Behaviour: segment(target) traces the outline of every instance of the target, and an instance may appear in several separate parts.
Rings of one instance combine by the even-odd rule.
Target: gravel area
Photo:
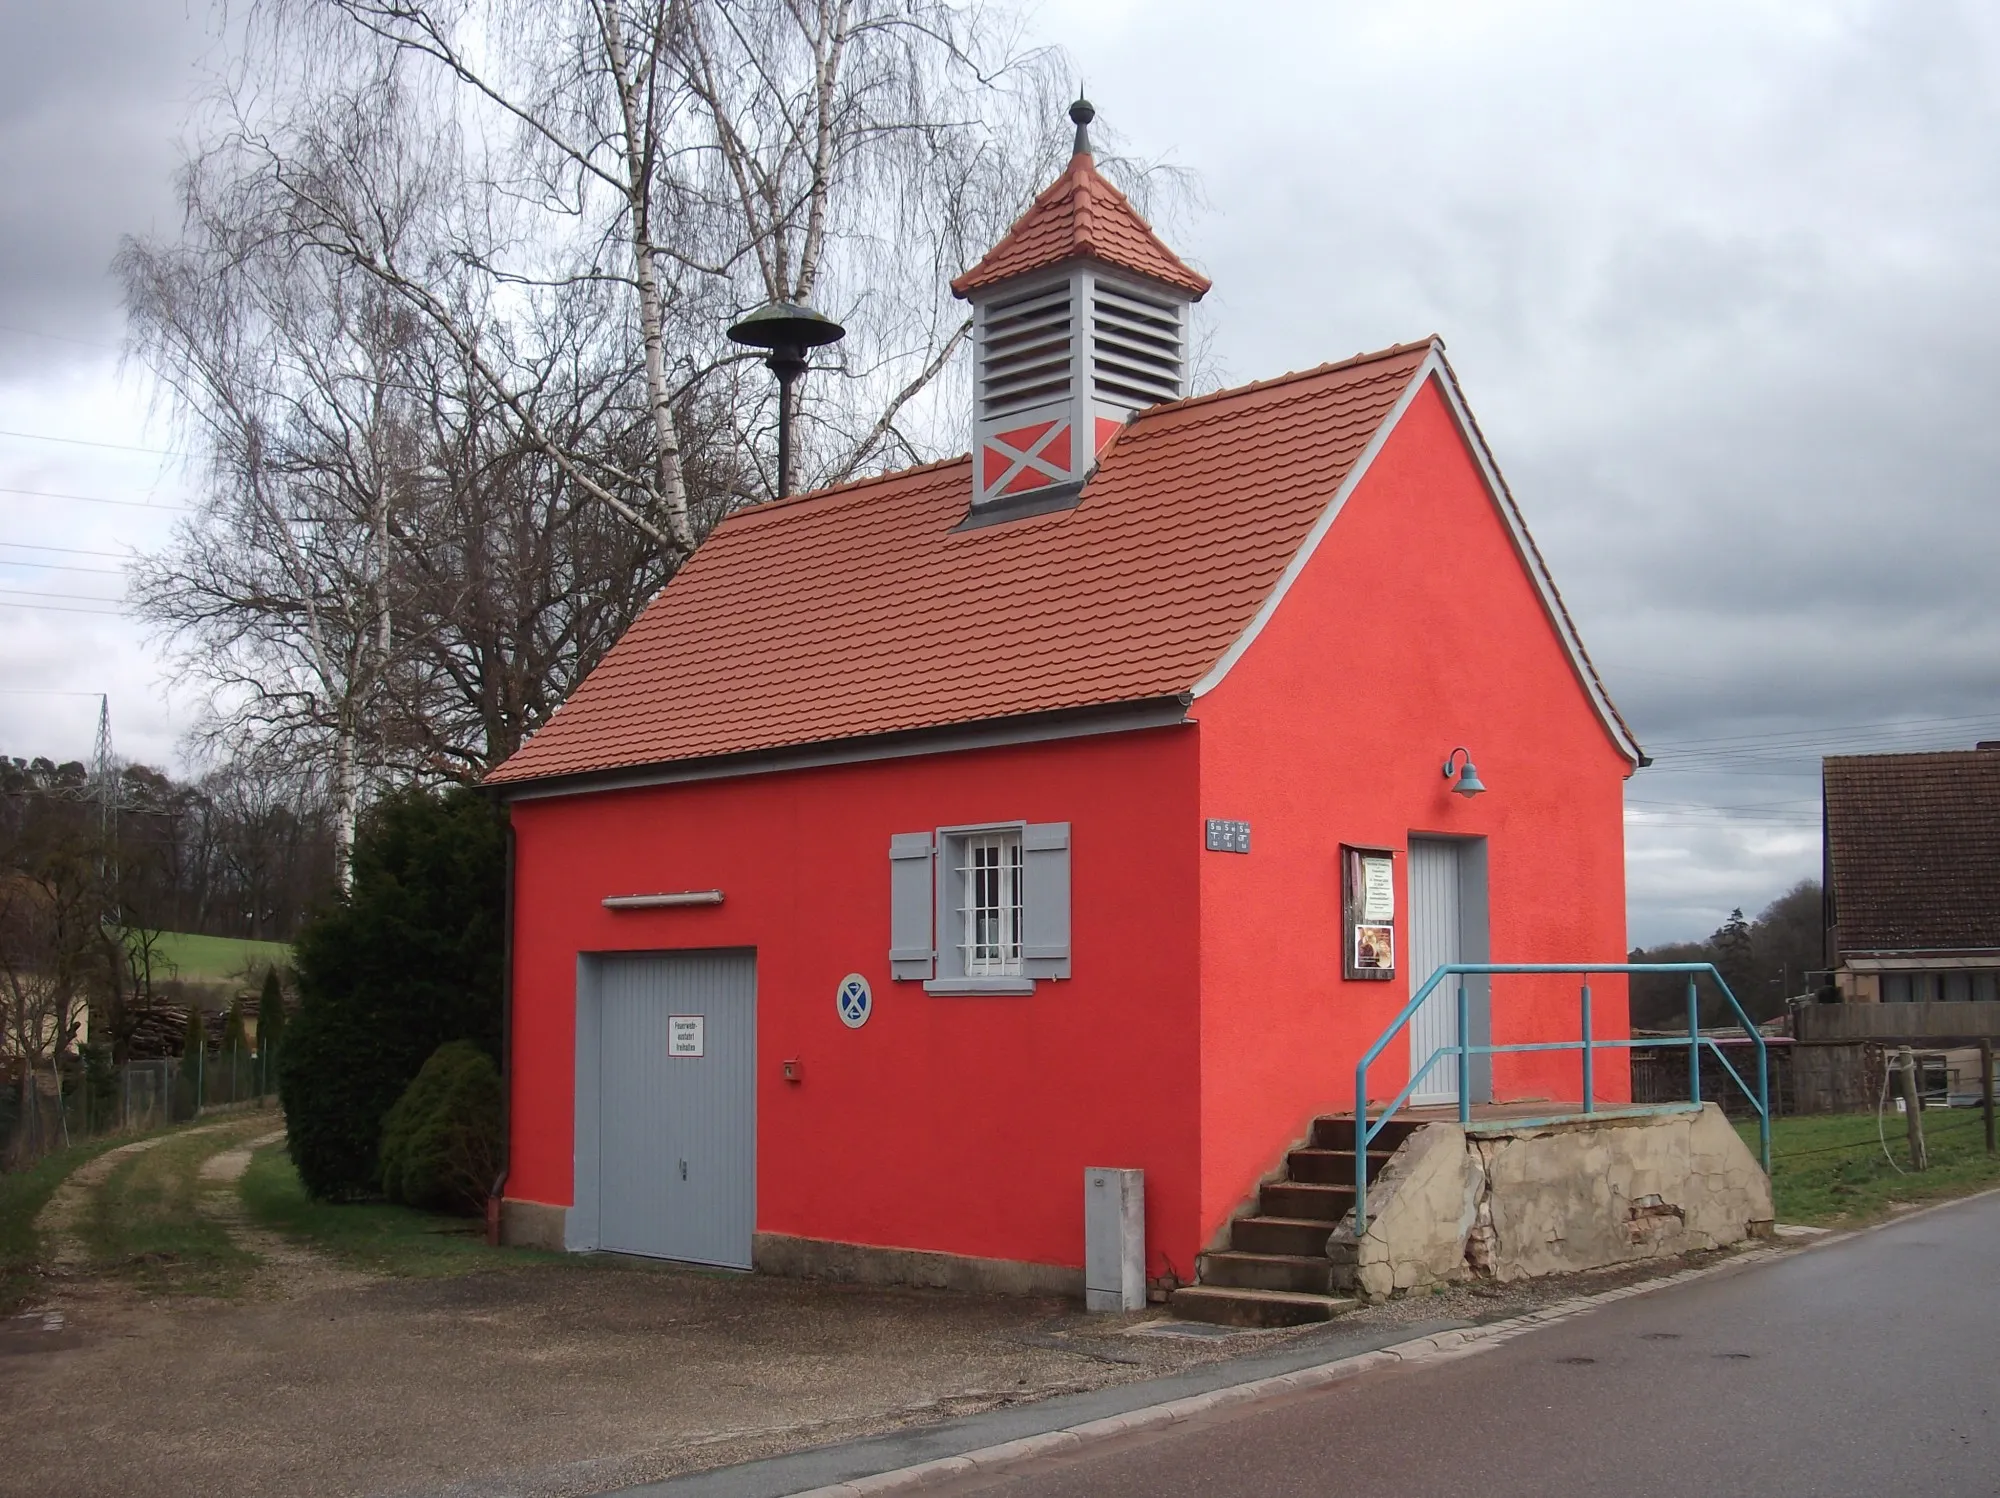
[[[1314,1330],[1228,1333],[1168,1326],[1163,1312],[1091,1317],[1067,1303],[814,1284],[604,1257],[427,1280],[376,1278],[273,1252],[252,1294],[236,1300],[156,1299],[78,1282],[56,1308],[0,1325],[0,1495],[203,1495],[581,1495],[1281,1350]],[[1510,1287],[1468,1286],[1350,1312],[1341,1327],[1487,1320],[1670,1271],[1673,1262]],[[222,1189],[241,1167],[240,1141],[226,1138],[206,1177]],[[204,1204],[266,1249],[220,1200]]]

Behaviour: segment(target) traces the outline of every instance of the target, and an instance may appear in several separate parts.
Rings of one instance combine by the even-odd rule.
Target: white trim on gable
[[[1475,462],[1489,496],[1508,528],[1516,553],[1534,583],[1547,616],[1562,643],[1574,673],[1617,749],[1637,767],[1650,763],[1611,704],[1592,667],[1536,547],[1477,426],[1464,403],[1440,345],[1434,340],[1426,357],[1281,574],[1275,586],[1241,634],[1193,687],[1190,694],[1198,700],[1219,685],[1260,635],[1314,555],[1352,494],[1365,478],[1395,428],[1426,385],[1434,379]]]

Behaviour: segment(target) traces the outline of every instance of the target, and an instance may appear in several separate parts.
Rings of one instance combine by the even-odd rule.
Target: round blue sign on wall
[[[872,1011],[872,991],[866,978],[855,972],[842,979],[837,991],[837,1008],[843,1024],[852,1029],[857,1029],[866,1024]]]

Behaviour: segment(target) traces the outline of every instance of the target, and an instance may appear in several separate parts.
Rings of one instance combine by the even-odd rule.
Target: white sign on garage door
[[[704,1034],[705,1016],[675,1015],[668,1017],[669,1037],[669,1055],[673,1057],[700,1058],[704,1055]]]

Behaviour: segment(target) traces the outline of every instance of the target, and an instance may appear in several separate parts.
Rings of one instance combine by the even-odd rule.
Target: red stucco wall
[[[1151,1272],[1193,1273],[1187,1255],[1197,1236],[1196,882],[1199,876],[1195,733],[1191,727],[517,804],[511,1198],[571,1203],[575,978],[578,952],[744,946],[758,952],[758,1229],[817,1238],[1067,1265],[1082,1263],[1082,1171],[1097,1164],[1146,1169]],[[892,833],[1012,818],[1072,823],[1073,978],[1041,984],[1033,998],[938,998],[889,977],[889,843]],[[714,887],[726,893],[722,907],[609,913],[598,902],[607,894]],[[866,974],[876,994],[871,1022],[851,1032],[836,1017],[835,988],[848,971]],[[788,1085],[779,1070],[788,1057],[802,1062],[803,1082]]]
[[[1409,998],[1406,848],[1412,834],[1478,835],[1487,838],[1493,961],[1622,961],[1626,945],[1621,783],[1629,768],[1590,705],[1435,383],[1414,401],[1267,626],[1217,687],[1199,699],[1202,816],[1250,820],[1253,854],[1202,857],[1202,1221],[1205,1235],[1220,1226],[1315,1113],[1353,1108],[1353,1064]],[[1393,983],[1342,980],[1340,843],[1397,849],[1399,975]],[[1570,1039],[1577,1035],[1576,985],[1568,979],[1495,978],[1494,1041]],[[1577,1057],[1497,1058],[1496,1097],[1579,1098]],[[1489,792],[1471,801],[1451,793],[1439,770],[1451,748],[1468,746]],[[1601,979],[1593,985],[1598,1034],[1627,1033],[1623,980]],[[1371,1071],[1371,1097],[1386,1100],[1407,1080],[1408,1044],[1398,1039]],[[1599,1055],[1599,1100],[1630,1096],[1624,1061]]]

